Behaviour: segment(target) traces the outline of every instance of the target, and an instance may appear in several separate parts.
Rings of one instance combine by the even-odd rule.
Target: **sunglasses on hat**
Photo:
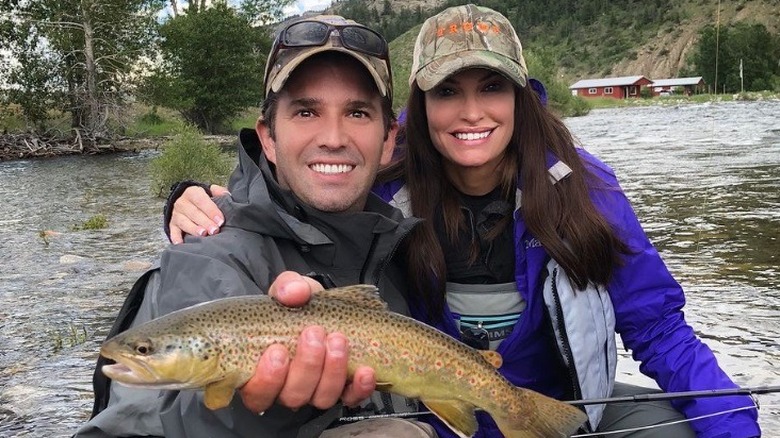
[[[294,23],[283,29],[276,38],[270,59],[275,59],[279,51],[283,49],[313,47],[326,45],[332,35],[336,36],[340,41],[343,47],[364,54],[378,58],[386,62],[388,72],[390,68],[387,42],[380,34],[364,26],[353,24],[335,24],[312,20],[305,20]],[[268,81],[268,71],[264,80]]]

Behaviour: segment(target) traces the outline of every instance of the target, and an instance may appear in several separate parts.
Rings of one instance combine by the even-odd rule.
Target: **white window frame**
[[[613,94],[613,87],[605,87],[604,90],[604,94],[609,94],[609,95]]]
[[[597,88],[589,88],[588,90],[588,94],[593,95],[593,94],[597,94]]]

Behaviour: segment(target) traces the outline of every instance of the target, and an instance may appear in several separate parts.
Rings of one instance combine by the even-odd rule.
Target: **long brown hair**
[[[627,248],[592,202],[588,190],[589,185],[598,184],[598,180],[587,170],[575,148],[573,137],[563,122],[543,105],[536,93],[526,87],[515,87],[515,129],[498,169],[502,196],[513,205],[516,188],[522,188],[522,204],[520,211],[530,231],[540,242],[550,256],[560,264],[577,287],[583,290],[589,283],[606,284]],[[414,289],[410,297],[420,296],[430,319],[435,322],[442,318],[445,299],[446,266],[443,252],[434,228],[436,210],[441,206],[448,238],[454,242],[464,225],[464,217],[460,210],[459,194],[445,174],[442,156],[435,148],[429,135],[424,92],[414,83],[411,88],[408,104],[402,159],[381,173],[380,182],[403,177],[409,192],[413,216],[425,219],[410,235],[406,245],[410,282]],[[547,163],[548,153],[553,155],[573,169],[571,174],[554,184],[550,182]]]

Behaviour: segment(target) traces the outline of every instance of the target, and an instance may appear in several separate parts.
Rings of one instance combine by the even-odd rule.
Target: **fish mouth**
[[[135,385],[159,383],[161,380],[148,365],[128,357],[119,356],[111,358],[117,362],[115,364],[105,365],[102,368],[102,372],[111,379],[129,385]]]
[[[144,382],[148,383],[148,379],[144,379],[131,368],[124,364],[120,363],[115,363],[117,364],[104,365],[101,370],[108,378],[127,384],[140,384]]]
[[[162,377],[158,372],[156,372],[153,365],[134,357],[121,354],[118,354],[109,356],[104,354],[104,356],[115,361],[115,364],[104,365],[101,370],[107,377],[126,386],[135,388],[158,389],[186,389],[190,386],[180,381]]]

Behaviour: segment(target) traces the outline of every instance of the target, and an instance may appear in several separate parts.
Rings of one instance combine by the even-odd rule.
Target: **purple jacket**
[[[612,280],[607,286],[615,311],[616,331],[635,360],[639,361],[642,373],[654,379],[662,390],[669,392],[729,388],[737,387],[720,368],[712,351],[695,335],[694,331],[685,321],[682,309],[685,303],[684,293],[645,234],[612,169],[581,148],[578,152],[588,168],[600,181],[599,187],[591,187],[591,197],[597,207],[617,231],[620,237],[633,251],[624,258],[624,265],[616,269]],[[527,306],[513,332],[497,349],[504,359],[500,372],[513,383],[555,397],[561,394],[561,375],[545,375],[539,371],[551,369],[527,358],[534,358],[534,349],[543,349],[543,343],[538,342],[539,330],[545,330],[545,310],[539,287],[543,270],[548,258],[546,251],[527,229],[521,214],[515,214],[516,278],[519,292],[527,302]],[[735,438],[760,436],[756,410],[746,410],[698,420],[691,423],[698,436],[704,438]],[[673,402],[673,406],[690,418],[754,404],[748,396],[731,396],[681,400]],[[480,412],[478,437],[483,438],[502,436],[488,416]],[[374,192],[388,202],[403,185],[403,181],[395,181],[374,188]],[[460,336],[454,319],[447,308],[445,322],[436,327],[456,338]],[[453,433],[431,415],[440,437],[455,437]],[[425,313],[418,303],[409,302],[414,317],[425,322]],[[577,385],[576,379],[569,379],[571,385]]]

